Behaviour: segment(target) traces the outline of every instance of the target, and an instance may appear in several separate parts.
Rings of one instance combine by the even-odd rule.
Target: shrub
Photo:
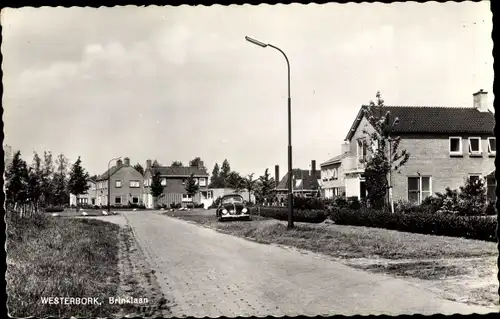
[[[323,200],[319,198],[309,197],[302,197],[294,196],[293,199],[293,207],[299,209],[324,209],[325,205]]]
[[[484,214],[488,216],[495,215],[497,214],[496,209],[496,205],[495,201],[489,201],[486,207],[485,212]]]
[[[472,179],[468,178],[466,184],[460,187],[460,194],[458,195],[461,214],[470,215],[483,215],[485,212],[487,204],[487,199],[486,192],[485,183],[483,179]]]
[[[55,206],[53,207],[49,207],[45,208],[45,211],[48,212],[62,212],[64,211],[64,207],[60,206]]]
[[[194,206],[195,208],[199,208],[204,209],[204,205],[205,207],[204,203],[199,203],[201,204],[195,204]]]
[[[336,224],[345,225],[362,226],[388,229],[416,233],[458,237],[488,241],[496,241],[496,231],[497,223],[496,219],[477,216],[461,216],[436,212],[435,214],[429,214],[425,212],[419,212],[407,213],[397,212],[393,213],[363,208],[359,210],[354,210],[346,208],[335,209],[330,212],[330,217]]]
[[[294,214],[294,221],[298,222],[315,223],[320,223],[324,221],[327,217],[324,210],[318,210],[310,209],[306,210],[298,209],[294,209],[293,216]],[[288,212],[287,208],[281,207],[269,207],[265,206],[260,208],[260,216],[281,220],[288,220]]]
[[[174,202],[170,204],[170,208],[173,209],[177,209],[182,207],[182,204],[180,203],[176,203]],[[167,206],[166,204],[165,207],[162,208],[165,208],[166,210]]]

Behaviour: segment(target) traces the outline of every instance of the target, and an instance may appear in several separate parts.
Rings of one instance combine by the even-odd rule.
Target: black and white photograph
[[[212,5],[81,7],[37,7],[3,8],[1,13],[3,92],[6,285],[8,315],[18,318],[224,317],[479,314],[498,313],[500,304],[495,164],[496,152],[492,23],[491,1],[434,2]]]

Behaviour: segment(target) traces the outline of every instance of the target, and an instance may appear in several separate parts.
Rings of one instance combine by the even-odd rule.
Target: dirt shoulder
[[[178,218],[229,234],[266,244],[275,244],[307,254],[311,252],[318,253],[325,258],[332,259],[353,267],[376,273],[384,273],[406,280],[435,292],[446,299],[476,305],[498,308],[498,287],[496,259],[499,254],[495,243],[458,238],[407,233],[375,228],[336,225],[324,223],[320,224],[306,224],[296,223],[295,229],[289,231],[284,222],[254,216],[252,221],[217,222],[214,212],[209,210],[194,210],[183,212],[159,212],[165,215]]]

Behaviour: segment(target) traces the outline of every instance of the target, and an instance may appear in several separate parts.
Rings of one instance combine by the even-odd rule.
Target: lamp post
[[[249,37],[245,35],[245,39],[249,42],[264,48],[268,46],[279,51],[283,55],[285,59],[287,64],[288,78],[288,228],[293,228],[293,199],[292,176],[292,156],[291,133],[291,113],[290,74],[290,64],[288,58],[284,52],[279,48],[273,45],[264,43]]]
[[[121,157],[111,159],[108,163],[108,198],[107,202],[108,210],[108,214],[110,211],[110,185],[111,187],[110,178],[110,165],[112,161],[121,159]]]

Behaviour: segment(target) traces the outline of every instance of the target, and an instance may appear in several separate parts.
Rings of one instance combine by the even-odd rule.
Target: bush
[[[320,210],[310,209],[306,210],[298,209],[294,209],[293,213],[295,222],[320,223],[327,219],[327,215],[324,210]],[[269,207],[265,206],[260,208],[260,216],[281,220],[288,220],[288,212],[287,208],[281,207]]]
[[[321,210],[325,208],[325,204],[323,200],[321,198],[307,197],[302,197],[294,196],[293,199],[293,207],[297,209],[321,209]]]
[[[458,195],[460,207],[460,212],[463,214],[476,216],[477,215],[483,215],[485,212],[487,204],[487,200],[485,183],[483,179],[472,179],[468,178],[466,184],[460,188],[460,194]]]
[[[485,211],[485,215],[489,216],[498,214],[497,213],[496,210],[496,205],[495,201],[489,201],[486,207]]]
[[[388,229],[415,233],[467,238],[473,239],[496,242],[496,234],[497,220],[492,218],[486,218],[478,216],[461,216],[441,213],[429,214],[425,212],[414,212],[410,213],[398,212],[393,213],[367,209],[354,210],[346,208],[335,209],[330,212],[330,217],[336,224],[345,225],[362,226]]]
[[[201,204],[195,204],[195,206],[194,204],[195,208],[199,208],[204,209],[204,205],[205,207],[204,203],[199,203]]]
[[[182,207],[182,204],[180,203],[176,203],[174,202],[170,204],[170,208],[173,209],[177,209]],[[166,204],[164,208],[167,208]]]
[[[45,208],[45,211],[48,212],[62,212],[64,211],[64,207],[60,206],[55,206],[53,207],[49,207]]]

